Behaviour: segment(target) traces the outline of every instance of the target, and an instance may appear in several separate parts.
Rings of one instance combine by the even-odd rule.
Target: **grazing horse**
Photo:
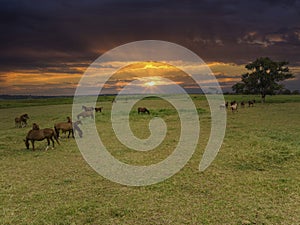
[[[41,141],[45,139],[47,139],[47,145],[46,150],[49,148],[50,144],[50,139],[54,148],[54,142],[53,137],[56,141],[58,145],[59,143],[59,142],[56,134],[54,130],[50,128],[40,129],[39,130],[39,126],[37,124],[33,124],[33,129],[29,131],[27,135],[25,140],[24,140],[26,148],[29,149],[29,141],[31,141],[32,145],[32,149],[35,150],[34,143],[36,141]]]
[[[54,126],[54,128],[58,138],[59,138],[59,134],[61,129],[63,134],[64,133],[69,132],[68,134],[68,138],[69,138],[71,133],[73,138],[74,138],[74,134],[71,118],[69,117],[67,117],[67,122],[56,123]]]
[[[95,112],[102,112],[103,107],[95,107]]]
[[[27,119],[29,119],[29,117],[27,113],[20,116],[21,117],[16,117],[15,120],[15,127],[21,128],[22,127],[26,127],[27,125]]]
[[[79,121],[80,117],[86,118],[84,117],[91,117],[93,120],[94,115],[93,111],[85,111],[83,112],[82,112],[77,115],[77,118]]]
[[[255,100],[249,100],[248,103],[249,108],[251,105],[253,108],[255,101]]]
[[[150,113],[150,112],[147,108],[143,107],[139,107],[138,110],[138,114],[143,113],[151,114]]]
[[[85,112],[89,111],[93,111],[94,109],[94,107],[89,107],[82,105],[82,110],[87,111]]]
[[[245,106],[245,102],[244,101],[240,101],[242,102],[240,103],[242,108],[246,107]]]
[[[80,138],[82,138],[83,134],[82,130],[80,129],[78,125],[81,124],[82,124],[80,120],[79,120],[73,123],[74,134],[76,130],[77,131]]]
[[[237,102],[233,101],[235,102],[232,102],[230,107],[233,113],[235,110],[237,113],[238,109],[238,106]]]

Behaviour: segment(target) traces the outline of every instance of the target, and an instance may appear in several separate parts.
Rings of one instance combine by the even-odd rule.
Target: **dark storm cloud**
[[[199,1],[193,0],[184,1],[150,0],[125,0],[111,1],[107,0],[69,1],[56,0],[48,1],[29,0],[25,1],[5,0],[0,2],[0,72],[27,69],[38,69],[53,72],[75,73],[79,72],[73,64],[81,64],[82,67],[86,67],[102,53],[116,46],[133,41],[147,39],[156,39],[174,42],[182,45],[195,52],[206,61],[233,62],[239,64],[249,62],[260,56],[269,56],[275,60],[286,60],[295,65],[300,65],[300,1],[276,1],[266,0],[262,1],[214,0]]]

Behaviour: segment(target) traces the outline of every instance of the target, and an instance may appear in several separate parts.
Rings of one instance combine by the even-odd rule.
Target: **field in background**
[[[52,127],[55,122],[65,121],[67,116],[71,116],[72,98],[44,100],[20,100],[0,101],[0,167],[1,171],[0,184],[0,224],[155,224],[300,224],[300,138],[300,96],[267,96],[267,104],[256,104],[255,107],[240,109],[238,113],[228,112],[226,136],[220,151],[212,165],[202,174],[197,169],[210,133],[210,112],[205,97],[201,95],[192,95],[200,117],[201,134],[196,152],[186,166],[178,173],[171,178],[161,183],[144,187],[129,187],[114,183],[98,175],[83,159],[73,139],[61,138],[61,145],[44,152],[45,142],[36,142],[37,151],[26,150],[23,139],[30,128],[14,129],[14,117],[23,113],[28,113],[30,117],[29,124],[36,122],[42,127]],[[148,123],[153,116],[161,116],[168,124],[168,134],[161,146],[154,150],[143,153],[133,151],[120,144],[113,134],[110,123],[110,111],[112,96],[99,98],[98,105],[104,107],[103,113],[96,113],[97,130],[113,156],[127,163],[147,165],[158,162],[168,156],[176,146],[180,127],[176,110],[167,102],[151,98],[140,101],[135,107],[146,106],[150,109],[151,115],[138,115],[136,111],[131,112],[131,127],[136,136],[143,138],[149,136]],[[227,95],[226,100],[245,100],[254,99],[259,100],[259,96],[247,96]],[[82,123],[90,122],[87,117]]]

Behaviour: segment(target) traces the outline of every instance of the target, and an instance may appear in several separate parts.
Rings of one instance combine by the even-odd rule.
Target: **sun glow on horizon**
[[[151,81],[144,84],[147,86],[150,86],[151,87],[155,85],[156,84],[155,81]]]

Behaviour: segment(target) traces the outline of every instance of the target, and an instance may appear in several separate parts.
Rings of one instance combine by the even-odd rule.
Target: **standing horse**
[[[150,112],[147,108],[143,107],[139,107],[138,110],[138,114],[142,113],[146,114],[144,113],[150,114]]]
[[[103,107],[95,107],[95,112],[102,112]]]
[[[91,117],[93,120],[94,115],[93,111],[85,111],[83,112],[82,112],[77,115],[77,118],[79,121],[80,117],[86,118],[87,117]]]
[[[82,105],[82,110],[87,111],[85,112],[89,111],[93,111],[94,109],[94,107],[89,107]]]
[[[242,102],[240,103],[242,108],[246,107],[245,106],[245,102],[244,101],[240,101]]]
[[[238,106],[237,102],[233,101],[235,102],[232,102],[230,107],[233,113],[235,110],[237,113],[238,109]]]
[[[69,117],[67,117],[67,122],[63,122],[57,123],[54,125],[54,128],[58,138],[59,138],[60,130],[62,130],[62,133],[70,132],[68,134],[68,138],[69,138],[71,133],[73,138],[74,138],[74,134],[71,118]]]
[[[54,142],[53,137],[56,141],[58,145],[59,143],[58,139],[54,130],[50,128],[40,129],[39,130],[39,126],[37,124],[33,124],[33,129],[29,131],[27,135],[25,140],[24,140],[26,148],[29,149],[29,141],[31,141],[32,145],[32,149],[35,150],[34,143],[36,141],[41,141],[45,139],[47,139],[47,145],[46,150],[49,148],[50,144],[50,139],[54,148]]]
[[[253,108],[255,101],[255,100],[249,100],[248,103],[249,108],[251,105]]]
[[[16,117],[15,120],[15,125],[16,129],[17,127],[19,128],[28,126],[27,125],[27,119],[29,119],[29,117],[27,113],[20,116],[21,117]]]

